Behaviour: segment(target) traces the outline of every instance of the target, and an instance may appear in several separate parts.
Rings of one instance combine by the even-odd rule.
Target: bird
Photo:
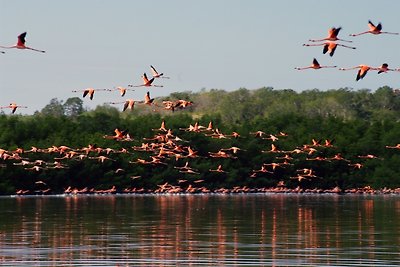
[[[228,173],[222,169],[222,165],[218,165],[217,169],[209,169],[210,172],[215,172],[224,173]]]
[[[144,97],[144,101],[143,103],[147,105],[151,105],[153,104],[154,98],[151,98],[150,96],[150,92],[146,92],[146,95]]]
[[[103,138],[109,139],[120,140],[126,137],[126,136],[128,132],[127,130],[119,130],[117,127],[114,131],[115,135],[104,135]]]
[[[341,46],[346,48],[355,49],[357,48],[355,47],[349,46],[341,44],[336,43],[331,41],[328,41],[323,43],[317,44],[303,44],[303,46],[324,46],[323,49],[323,54],[325,54],[328,52],[331,57],[334,55],[335,51],[337,48],[337,46]]]
[[[194,104],[192,103],[194,102],[190,101],[179,99],[180,100],[176,100],[174,104],[174,108],[178,108],[183,109]]]
[[[336,41],[353,42],[350,40],[346,40],[340,39],[337,37],[341,29],[341,27],[336,28],[334,27],[333,27],[328,30],[328,37],[321,39],[317,40],[313,39],[308,40],[311,42],[315,42],[332,41]]]
[[[26,106],[17,105],[16,103],[11,103],[7,106],[4,106],[0,107],[0,109],[9,108],[11,109],[11,113],[14,114],[18,107],[19,108],[29,108]]]
[[[135,89],[130,89],[123,87],[119,86],[115,88],[110,90],[111,91],[119,91],[122,98],[124,95],[125,97],[126,91],[130,90],[135,91]]]
[[[25,45],[25,39],[27,32],[26,32],[19,34],[18,39],[17,44],[16,44],[12,46],[0,46],[1,48],[5,48],[9,49],[13,48],[22,49],[27,49],[43,53],[45,53],[45,51],[36,49],[34,48],[29,47]]]
[[[162,76],[165,74],[161,73],[158,73],[156,69],[151,65],[150,66],[153,78],[164,78],[168,79],[171,77]]]
[[[127,99],[124,104],[123,108],[123,112],[124,111],[128,109],[133,110],[135,102],[135,100],[131,99]]]
[[[108,102],[108,104],[119,104],[123,103],[124,104],[123,109],[122,111],[126,111],[127,109],[132,110],[134,109],[134,106],[135,102],[142,102],[143,104],[143,101],[136,101],[133,99],[126,99],[125,101],[117,102]]]
[[[383,32],[382,29],[382,25],[383,24],[379,23],[375,26],[373,22],[370,20],[369,19],[368,24],[369,30],[367,31],[362,32],[354,34],[350,34],[350,36],[357,36],[370,33],[371,34],[377,35],[382,34],[388,34],[397,35],[400,33],[392,32]]]
[[[394,146],[387,145],[384,147],[388,148],[395,149],[400,149],[400,143],[399,143]]]
[[[384,63],[379,67],[373,69],[378,70],[378,74],[385,72],[385,73],[389,71],[399,71],[395,69],[391,69],[389,68],[387,63]]]
[[[361,64],[357,66],[349,68],[339,68],[339,70],[342,70],[347,71],[345,70],[359,69],[358,73],[357,71],[356,81],[360,81],[359,80],[364,78],[370,69],[373,69],[370,66]]]
[[[109,89],[99,89],[89,88],[85,88],[87,89],[78,90],[74,90],[71,92],[79,92],[83,91],[83,97],[86,97],[88,94],[91,101],[92,100],[94,95],[95,91],[109,91]]]
[[[152,84],[155,78],[154,77],[150,79],[149,80],[146,74],[147,73],[145,73],[140,77],[142,77],[143,83],[144,84],[138,85],[127,85],[130,87],[151,87],[149,86],[158,87],[163,87],[163,85],[154,85]]]
[[[314,58],[312,64],[310,66],[304,67],[298,67],[294,68],[297,70],[312,69],[331,68],[335,68],[338,66],[321,66],[317,60],[318,59]]]

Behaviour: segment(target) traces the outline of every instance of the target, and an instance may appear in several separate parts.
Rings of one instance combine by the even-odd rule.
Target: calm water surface
[[[0,197],[0,266],[400,266],[400,196],[388,195],[377,196],[301,195],[279,194],[243,194],[239,195],[139,195],[12,197]]]

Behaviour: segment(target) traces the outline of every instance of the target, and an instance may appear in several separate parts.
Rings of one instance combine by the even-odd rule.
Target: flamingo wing
[[[325,53],[327,52],[329,48],[329,44],[325,44],[323,48],[323,54],[327,54]]]
[[[334,54],[337,47],[336,43],[331,49],[330,54],[328,54],[332,57]]]
[[[126,101],[124,104],[123,111],[124,111],[128,108],[129,104],[129,101]]]
[[[316,58],[314,58],[313,61],[312,65],[313,63],[313,67],[317,68],[321,66],[320,65]]]
[[[20,46],[24,46],[25,42],[25,39],[27,32],[25,32],[21,34],[18,36],[18,41],[17,45]]]
[[[89,90],[84,90],[83,95],[84,98],[89,92]]]

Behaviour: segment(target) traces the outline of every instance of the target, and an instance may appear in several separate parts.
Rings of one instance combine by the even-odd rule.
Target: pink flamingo
[[[0,109],[9,108],[11,109],[11,113],[14,114],[18,107],[19,108],[27,108],[27,106],[24,106],[18,105],[15,103],[11,103],[7,106],[4,106],[0,107]]]
[[[85,88],[87,89],[78,90],[74,90],[71,92],[79,92],[83,91],[83,97],[86,97],[88,94],[91,101],[92,100],[94,95],[95,91],[110,91],[110,89],[99,89],[89,88]]]
[[[150,66],[152,74],[153,77],[156,78],[164,78],[168,79],[171,77],[162,76],[165,74],[161,73],[158,73],[156,69],[151,65]]]
[[[153,78],[149,79],[148,78],[145,72],[141,77],[142,77],[143,83],[144,84],[138,85],[127,85],[130,87],[151,87],[149,86],[158,87],[164,87],[161,85],[154,85],[152,84],[155,78],[154,76]]]
[[[312,64],[312,65],[305,67],[298,67],[294,68],[297,70],[312,69],[331,68],[335,68],[338,66],[321,66],[318,61],[314,58]]]
[[[350,34],[350,36],[357,36],[370,33],[371,34],[377,35],[382,34],[388,34],[397,35],[400,33],[392,32],[383,32],[382,29],[382,25],[383,24],[379,23],[375,26],[371,21],[370,19],[368,22],[368,24],[369,30],[367,31],[362,32],[354,34]]]
[[[348,68],[339,68],[339,70],[346,70],[359,69],[359,70],[356,77],[356,81],[357,81],[364,78],[368,72],[368,71],[372,69],[376,70],[376,68],[373,68],[369,66],[365,65],[359,65],[354,67]]]
[[[12,46],[0,46],[1,48],[5,48],[9,49],[13,48],[22,49],[27,49],[43,53],[45,53],[45,51],[36,49],[34,48],[29,47],[25,45],[25,39],[27,32],[24,32],[18,36],[18,39],[17,44],[16,44]]]
[[[331,57],[334,55],[335,51],[337,48],[337,46],[340,46],[352,49],[356,49],[356,47],[348,46],[341,44],[339,44],[334,42],[329,41],[319,44],[303,44],[303,46],[324,46],[323,49],[323,54],[325,54],[328,52]]]
[[[328,37],[321,39],[317,40],[313,39],[308,40],[311,42],[315,42],[332,41],[338,41],[351,42],[353,41],[340,39],[337,37],[341,29],[341,27],[336,28],[334,27],[333,27],[328,30]]]

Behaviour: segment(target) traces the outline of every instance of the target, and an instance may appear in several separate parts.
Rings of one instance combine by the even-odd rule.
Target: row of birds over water
[[[74,148],[64,145],[41,148],[32,146],[29,150],[21,147],[11,150],[0,148],[0,168],[22,168],[26,171],[40,174],[45,171],[67,169],[74,163],[92,161],[101,164],[112,163],[105,166],[117,176],[122,175],[134,182],[138,179],[146,179],[147,170],[140,174],[137,169],[132,169],[128,166],[139,165],[149,166],[153,171],[171,166],[176,170],[176,181],[172,182],[170,177],[168,185],[174,188],[190,187],[205,182],[204,174],[208,172],[215,173],[215,179],[222,178],[232,170],[232,166],[229,161],[246,158],[260,156],[234,145],[238,139],[247,138],[255,138],[261,141],[260,146],[266,146],[264,150],[259,150],[259,154],[268,154],[259,165],[249,167],[248,177],[252,179],[262,178],[277,182],[277,186],[284,187],[289,180],[297,180],[299,187],[305,182],[316,182],[324,178],[324,173],[319,173],[321,164],[342,164],[342,168],[348,177],[352,170],[357,171],[363,168],[366,160],[385,160],[381,156],[370,154],[362,154],[349,157],[344,157],[332,139],[313,139],[308,143],[286,150],[279,149],[290,135],[284,132],[279,132],[273,134],[258,130],[243,136],[237,132],[226,134],[213,125],[211,120],[207,126],[203,126],[198,123],[191,124],[186,128],[178,128],[179,133],[186,132],[189,138],[203,135],[216,140],[215,151],[198,151],[189,140],[185,140],[176,135],[172,129],[167,128],[165,120],[162,120],[160,128],[151,129],[156,133],[152,136],[136,140],[125,130],[116,129],[112,135],[104,135],[103,138],[119,142],[119,149],[110,147],[103,148],[93,144],[80,148]],[[212,160],[214,167],[206,170],[194,168],[191,164],[198,164],[203,160]],[[387,149],[400,150],[400,144],[386,146]],[[229,139],[233,142],[222,142]],[[118,156],[124,154],[122,158]],[[263,143],[265,139],[267,143]]]
[[[90,100],[92,100],[96,91],[119,91],[121,97],[124,97],[127,91],[134,90],[134,87],[163,87],[163,85],[152,84],[156,79],[161,78],[169,79],[170,78],[157,71],[154,66],[150,65],[152,76],[152,78],[148,78],[147,74],[145,73],[141,76],[143,83],[136,85],[129,85],[126,87],[119,86],[112,89],[101,89],[89,88],[77,90],[73,90],[72,92],[83,92],[82,96],[84,97],[88,96]],[[333,27],[328,30],[328,36],[321,39],[310,39],[308,44],[303,44],[303,46],[323,46],[323,54],[328,53],[332,58],[338,46],[356,50],[356,47],[345,45],[337,42],[341,41],[349,43],[353,41],[342,39],[338,37],[341,27]],[[349,70],[358,69],[356,77],[356,81],[364,78],[369,71],[377,71],[379,74],[391,71],[400,72],[400,68],[389,68],[388,63],[383,63],[381,66],[373,67],[363,64],[347,68],[339,68],[339,70]],[[376,26],[370,19],[368,22],[368,30],[349,35],[354,37],[366,34],[378,35],[382,34],[399,35],[399,32],[392,32],[382,31],[382,24],[378,23]],[[121,101],[108,102],[108,104],[123,104],[122,110],[133,109],[135,103],[141,103],[152,106],[154,99],[150,98],[150,94],[148,91],[145,96],[144,100],[136,101],[133,99],[128,99]],[[7,46],[1,45],[0,48],[11,49],[25,49],[43,53],[46,51],[30,47],[25,44],[27,32],[19,34],[16,45]],[[163,101],[162,105],[163,105],[165,109],[174,111],[177,108],[184,108],[192,104],[190,101],[184,100],[180,100],[178,101]],[[311,65],[303,67],[295,67],[296,70],[331,68],[335,68],[338,66],[327,66],[319,64],[316,58],[314,58]],[[27,106],[18,104],[14,102],[8,105],[0,106],[0,109],[10,109],[12,114],[19,108],[27,108]],[[0,52],[4,54],[4,50]],[[157,107],[161,105],[153,105]]]

